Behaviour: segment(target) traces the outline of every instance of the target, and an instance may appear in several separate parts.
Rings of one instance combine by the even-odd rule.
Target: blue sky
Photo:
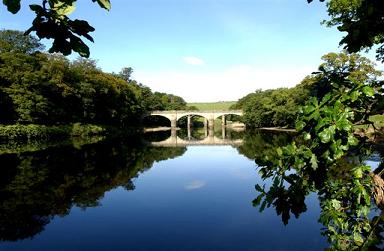
[[[112,8],[109,12],[100,8],[90,0],[80,0],[75,11],[70,18],[86,19],[97,30],[92,34],[96,43],[90,43],[91,57],[98,60],[98,65],[107,72],[117,72],[123,67],[131,66],[134,70],[133,78],[148,86],[154,91],[161,91],[179,95],[189,102],[236,100],[257,89],[265,89],[294,86],[309,73],[316,70],[321,61],[320,57],[328,52],[341,50],[338,43],[343,35],[334,28],[327,28],[319,23],[327,17],[325,4],[317,1],[308,5],[306,0],[111,0]],[[22,9],[17,15],[8,14],[3,6],[0,10],[0,28],[26,30],[34,16],[28,8],[28,4],[39,1],[24,1]]]

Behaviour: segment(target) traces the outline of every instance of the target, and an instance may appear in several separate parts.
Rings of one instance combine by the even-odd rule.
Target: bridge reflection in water
[[[177,135],[179,131],[175,128],[171,128],[171,136],[163,141],[155,142],[148,142],[151,146],[166,147],[181,147],[197,145],[232,145],[237,146],[242,145],[243,141],[242,139],[232,139],[227,136],[227,131],[225,126],[222,126],[221,137],[215,136],[213,128],[204,128],[205,137],[202,139],[195,139],[192,135],[192,131],[191,127],[187,127],[187,138],[181,138]]]

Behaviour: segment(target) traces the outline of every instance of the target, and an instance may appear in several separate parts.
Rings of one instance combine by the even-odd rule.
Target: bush
[[[0,140],[21,140],[40,139],[44,139],[57,138],[64,137],[69,135],[69,130],[68,126],[55,126],[33,125],[35,124],[27,125],[21,125],[18,124],[14,125],[0,125]]]
[[[75,123],[74,125],[73,123],[72,129],[70,135],[73,136],[82,137],[86,136],[99,135],[105,134],[106,130],[106,128],[101,126],[96,125],[86,124],[84,125],[79,123]]]
[[[30,140],[44,140],[65,138],[76,137],[85,137],[99,135],[106,135],[106,128],[101,126],[87,124],[83,125],[79,123],[74,123],[76,124],[68,125],[55,126],[35,125],[36,124],[24,125],[19,124],[13,125],[0,125],[0,141],[13,140],[29,141]]]

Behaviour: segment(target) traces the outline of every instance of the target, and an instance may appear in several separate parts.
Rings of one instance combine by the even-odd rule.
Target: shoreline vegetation
[[[74,124],[64,125],[50,125],[52,126],[31,124],[27,125],[0,125],[0,154],[8,154],[39,151],[53,147],[68,145],[72,145],[76,148],[80,148],[84,145],[94,144],[106,140],[110,140],[121,137],[121,138],[132,137],[139,135],[143,133],[143,129],[139,127],[121,128],[110,126],[75,123]]]
[[[0,125],[0,142],[11,140],[23,141],[36,140],[55,140],[69,138],[82,138],[94,136],[102,136],[125,135],[130,135],[135,134],[140,132],[140,127],[133,127],[121,129],[116,127],[110,126],[88,124],[74,123],[75,124],[61,125],[50,125],[52,126],[44,125],[31,124],[25,125],[18,124],[12,125]]]

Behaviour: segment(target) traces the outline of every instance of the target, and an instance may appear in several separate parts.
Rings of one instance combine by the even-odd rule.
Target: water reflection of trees
[[[247,130],[244,134],[244,140],[242,145],[238,147],[239,153],[251,159],[257,159],[261,158],[270,152],[273,152],[276,147],[285,145],[293,140],[294,134],[290,133],[282,132],[268,132],[268,133],[261,131],[255,131]]]
[[[244,140],[244,144],[238,148],[240,153],[255,160],[259,167],[259,173],[264,180],[263,184],[255,184],[258,195],[252,203],[262,211],[267,207],[273,207],[281,218],[284,224],[288,224],[291,216],[298,217],[307,210],[305,199],[309,194],[316,193],[319,200],[321,210],[319,221],[325,226],[321,233],[327,237],[330,244],[329,250],[381,250],[383,243],[384,217],[382,211],[383,206],[381,190],[372,184],[372,179],[380,177],[383,169],[382,163],[372,172],[371,167],[364,164],[370,157],[373,151],[381,151],[380,147],[370,143],[362,144],[350,150],[346,156],[340,159],[327,169],[320,167],[316,169],[304,168],[295,168],[295,166],[306,165],[299,158],[290,156],[291,159],[283,159],[284,154],[279,153],[276,149],[294,141],[298,146],[302,143],[300,139],[296,138],[292,135],[264,133],[259,132],[255,134],[248,133]],[[369,201],[376,200],[375,206],[370,206]],[[287,169],[281,167],[288,164],[292,167]]]
[[[171,158],[182,155],[187,148],[152,148],[140,145],[138,140],[129,139],[125,141],[109,141],[96,144],[83,146],[79,149],[69,146],[55,147],[40,151],[15,154],[6,154],[0,155],[1,168],[0,183],[0,240],[14,241],[30,237],[44,230],[44,226],[50,222],[53,217],[67,215],[73,206],[85,208],[97,206],[106,191],[121,186],[128,190],[134,190],[132,179],[151,167],[154,162]]]

